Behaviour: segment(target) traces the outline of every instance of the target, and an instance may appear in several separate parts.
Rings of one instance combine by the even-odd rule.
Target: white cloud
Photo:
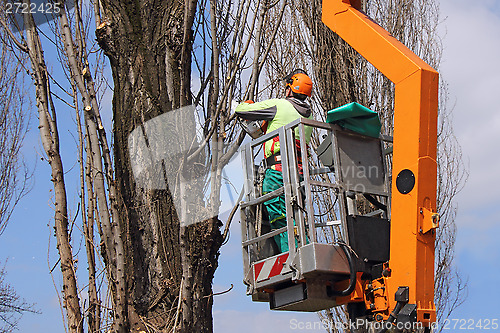
[[[498,99],[498,89],[500,85],[500,12],[492,12],[498,2],[487,0],[471,1],[459,0],[442,0],[441,5],[442,16],[447,17],[445,22],[446,30],[446,36],[444,42],[445,47],[441,72],[445,80],[449,83],[451,100],[457,102],[454,111],[454,124],[456,134],[463,148],[464,156],[470,160],[470,178],[464,190],[459,197],[459,204],[462,211],[467,211],[481,209],[491,209],[500,195],[500,189],[498,185],[498,170],[500,166],[500,157],[498,145],[500,141],[500,109]]]

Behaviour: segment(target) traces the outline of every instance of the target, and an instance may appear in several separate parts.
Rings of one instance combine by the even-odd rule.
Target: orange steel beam
[[[436,320],[434,301],[434,253],[435,229],[437,227],[436,202],[437,170],[436,155],[437,133],[438,85],[439,77],[437,72],[386,31],[358,10],[360,6],[360,0],[323,0],[323,22],[343,39],[395,84],[394,135],[391,210],[390,260],[391,275],[385,279],[390,311],[395,307],[394,296],[399,286],[408,286],[410,294],[409,303],[417,305],[417,320],[427,326]],[[408,194],[401,194],[396,187],[396,180],[399,173],[407,168],[415,175],[415,185]]]

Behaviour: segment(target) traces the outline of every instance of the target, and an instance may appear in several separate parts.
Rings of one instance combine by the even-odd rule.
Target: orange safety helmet
[[[295,70],[285,78],[286,83],[286,87],[290,87],[294,93],[301,94],[311,97],[312,89],[312,81],[306,73],[302,70]]]

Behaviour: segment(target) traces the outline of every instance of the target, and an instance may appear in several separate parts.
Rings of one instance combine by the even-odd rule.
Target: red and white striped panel
[[[256,282],[260,282],[268,279],[274,276],[281,274],[284,269],[284,265],[289,255],[289,252],[283,254],[276,257],[271,258],[265,261],[256,263],[254,265],[254,276]]]

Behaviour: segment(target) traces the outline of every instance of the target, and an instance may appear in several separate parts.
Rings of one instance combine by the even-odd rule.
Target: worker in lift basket
[[[308,75],[302,70],[295,70],[284,79],[285,83],[285,99],[271,99],[255,103],[251,101],[247,101],[238,105],[235,110],[236,115],[246,120],[265,120],[267,124],[267,130],[264,125],[266,133],[271,132],[294,121],[302,117],[312,119],[312,115],[311,108],[306,99],[311,96],[312,88],[312,82]],[[263,194],[269,193],[283,186],[282,166],[281,162],[279,137],[277,136],[264,143],[264,154],[267,166],[263,182]],[[286,221],[285,196],[283,195],[269,200],[264,203],[267,211],[271,227],[273,230],[281,228],[286,226]],[[289,251],[287,231],[273,237],[281,252],[285,252]],[[305,131],[306,143],[309,143],[312,131],[311,127],[305,126]],[[297,128],[295,132],[296,145],[299,147],[299,132]],[[301,157],[298,155],[299,163],[299,172],[302,173]],[[300,155],[300,148],[297,150]]]

